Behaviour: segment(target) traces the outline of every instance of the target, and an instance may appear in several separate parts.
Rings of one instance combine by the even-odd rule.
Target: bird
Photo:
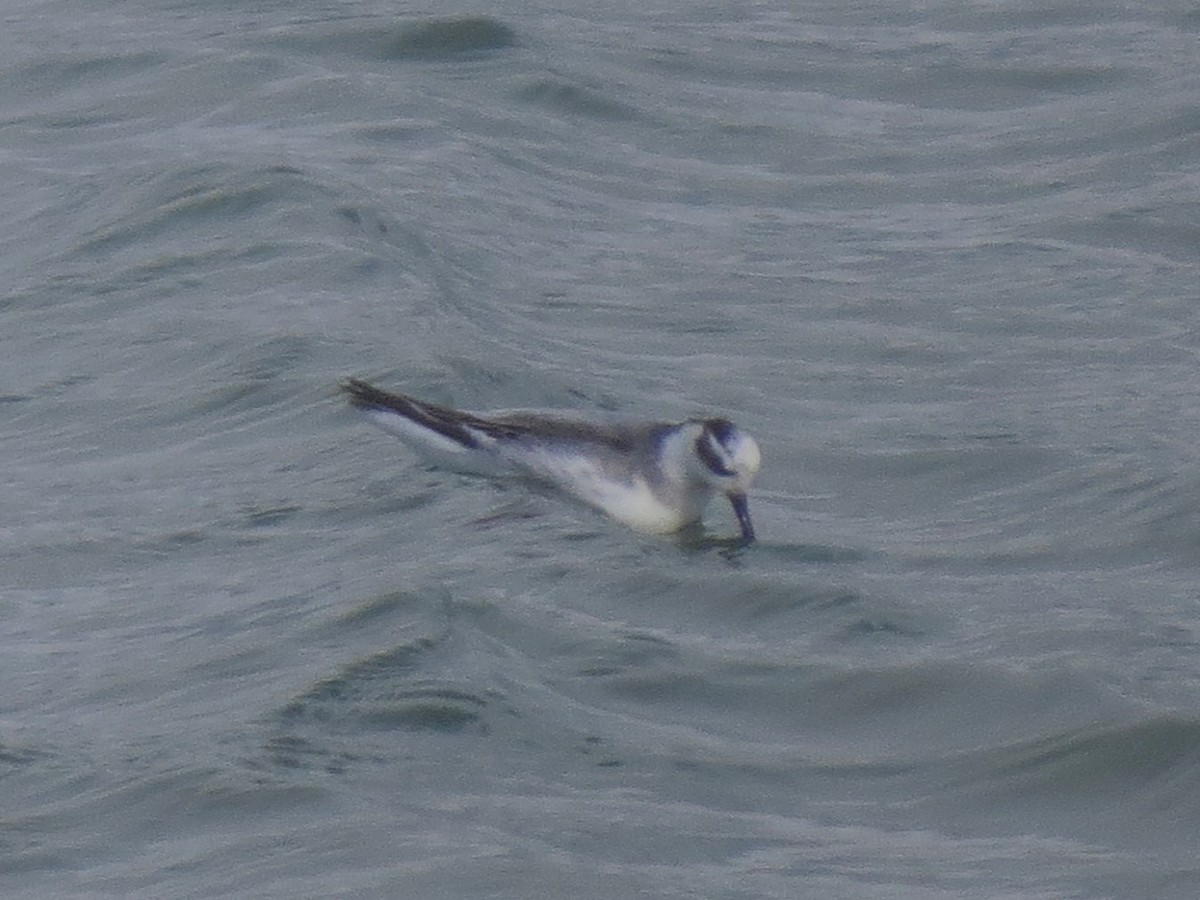
[[[761,466],[761,451],[756,441],[726,418],[705,418],[674,422],[609,423],[555,413],[516,411],[476,414],[390,392],[353,377],[340,382],[349,402],[376,425],[395,435],[435,466],[476,475],[522,477],[554,487],[639,532],[667,535],[699,526],[712,495],[723,494],[731,503],[743,542],[749,544],[756,539],[746,494]]]

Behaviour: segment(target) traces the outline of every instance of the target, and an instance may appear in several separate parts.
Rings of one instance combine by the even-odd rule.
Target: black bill
[[[749,542],[755,541],[755,534],[748,508],[748,501],[746,495],[742,493],[733,493],[728,496],[740,526],[743,540]]]

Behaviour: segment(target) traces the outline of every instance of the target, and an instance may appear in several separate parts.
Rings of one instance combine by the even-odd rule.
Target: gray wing
[[[523,412],[504,413],[485,417],[386,391],[358,379],[349,378],[340,385],[349,396],[351,404],[360,409],[378,409],[398,414],[467,448],[476,449],[481,447],[479,436],[484,435],[501,442],[586,445],[622,454],[650,453],[659,440],[655,433],[670,426],[658,426],[594,423],[557,416]]]

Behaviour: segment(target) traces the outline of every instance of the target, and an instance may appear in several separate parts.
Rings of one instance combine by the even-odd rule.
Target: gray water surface
[[[445,5],[44,2],[6,4],[0,48],[0,806],[0,890],[5,897],[1188,898],[1200,895],[1199,408],[1200,290],[1200,19],[1188,3],[754,4]],[[566,500],[429,469],[349,409],[335,387],[346,374],[466,409],[538,407],[634,417],[730,416],[760,440],[766,465],[751,502],[761,542],[738,552],[721,543],[736,527],[724,504],[710,509],[708,544],[640,536]]]

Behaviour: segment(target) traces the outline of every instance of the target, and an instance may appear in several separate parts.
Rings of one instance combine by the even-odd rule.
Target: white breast
[[[644,478],[639,476],[617,477],[593,459],[582,455],[562,455],[555,453],[540,453],[531,463],[530,470],[583,501],[598,508],[616,520],[636,530],[649,533],[673,533],[701,517],[711,492],[701,487],[672,498],[659,497]]]

